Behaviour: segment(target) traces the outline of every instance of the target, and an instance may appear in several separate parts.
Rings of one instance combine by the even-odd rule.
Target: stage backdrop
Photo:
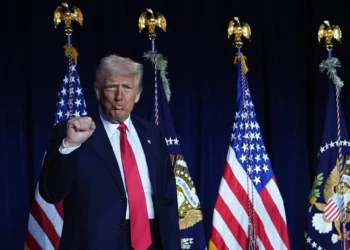
[[[182,143],[182,149],[201,199],[207,239],[210,233],[213,209],[226,157],[235,112],[236,80],[237,73],[233,61],[236,51],[227,38],[228,22],[235,16],[248,23],[252,30],[252,42],[246,42],[242,50],[248,59],[248,78],[258,120],[285,205],[292,249],[303,249],[309,191],[316,163],[316,154],[320,145],[325,113],[327,90],[327,77],[318,71],[319,62],[327,57],[326,51],[318,44],[317,33],[320,23],[325,19],[340,26],[343,32],[343,44],[336,44],[334,55],[344,64],[338,75],[346,82],[342,92],[342,99],[347,121],[350,117],[350,101],[346,98],[350,93],[350,27],[346,1],[305,1],[249,0],[245,1],[219,0],[170,0],[166,1],[120,0],[78,0],[67,3],[79,6],[84,16],[84,27],[75,26],[72,42],[79,52],[78,69],[90,113],[96,106],[93,85],[95,69],[101,57],[114,53],[143,62],[142,54],[152,48],[146,35],[138,32],[138,16],[147,8],[163,13],[168,21],[167,33],[158,32],[156,48],[169,59],[168,67],[172,93],[170,105],[179,139]],[[3,2],[0,35],[1,52],[0,81],[1,85],[0,160],[0,193],[1,197],[0,216],[0,248],[5,250],[23,249],[30,205],[54,116],[57,92],[65,72],[65,61],[63,47],[66,42],[62,25],[55,29],[53,23],[53,12],[61,1],[18,0]],[[147,118],[151,111],[152,70],[146,66],[144,89],[140,102],[135,107],[135,114]]]

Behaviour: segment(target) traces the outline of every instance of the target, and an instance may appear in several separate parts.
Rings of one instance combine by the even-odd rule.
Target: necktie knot
[[[127,129],[126,125],[123,123],[122,123],[118,126],[118,130],[122,133],[126,133],[126,129]]]

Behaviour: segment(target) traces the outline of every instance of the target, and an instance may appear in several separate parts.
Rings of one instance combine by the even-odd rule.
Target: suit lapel
[[[146,127],[142,124],[136,119],[132,117],[131,118],[132,122],[137,132],[139,138],[142,145],[146,160],[151,182],[153,194],[157,193],[156,192],[156,169],[154,147],[152,143],[152,139],[149,134]]]
[[[125,190],[121,176],[119,166],[117,161],[112,147],[106,132],[103,125],[100,117],[98,113],[91,117],[95,123],[96,127],[94,132],[91,137],[91,142],[93,147],[108,170],[112,176],[118,187],[120,191],[125,198],[126,195]]]

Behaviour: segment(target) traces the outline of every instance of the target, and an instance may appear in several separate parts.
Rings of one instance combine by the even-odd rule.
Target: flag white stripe
[[[248,222],[249,220],[248,215],[243,207],[235,195],[231,190],[227,183],[225,179],[223,177],[219,192],[223,200],[230,210],[232,214],[233,217],[235,217],[239,224],[240,224],[246,235],[248,238]],[[218,232],[223,233],[221,232],[217,228]],[[231,197],[228,200],[227,197]]]
[[[337,210],[336,208],[337,208],[335,204],[332,204],[332,207],[331,205],[325,214],[327,216],[333,216],[334,214]]]
[[[266,188],[271,197],[271,198],[276,205],[279,211],[279,212],[283,219],[286,224],[286,217],[284,209],[284,203],[281,195],[278,189],[276,182],[273,180],[272,180],[266,185],[265,189]]]
[[[41,248],[41,249],[48,250],[55,250],[51,242],[48,238],[47,236],[35,219],[30,213],[29,218],[28,230],[29,232]]]
[[[261,241],[259,237],[257,238],[259,249],[260,250],[265,250],[265,247]]]
[[[248,238],[248,223],[249,219],[247,213],[239,202],[234,194],[229,187],[225,179],[223,177],[219,192],[221,197],[232,197],[233,198],[228,201],[233,201],[229,204],[227,203],[228,199],[226,199],[222,198],[222,199],[230,209],[230,210],[232,214],[236,219],[244,230],[245,233]],[[225,241],[225,237],[224,235],[227,230],[230,230],[218,212],[216,208],[213,214],[217,213],[220,218],[225,226],[223,226],[219,222],[218,224],[214,223],[217,222],[217,217],[214,216],[214,222],[213,226]],[[258,236],[258,238],[259,250],[263,250],[266,248],[265,247]],[[216,226],[214,226],[219,224],[221,226],[217,227]],[[233,233],[230,231],[232,235],[232,237],[234,237]],[[231,211],[233,210],[230,208],[234,208],[235,211]],[[227,241],[230,242],[229,238]],[[228,246],[226,242],[224,243]]]
[[[325,215],[326,219],[331,220],[336,220],[337,218],[340,214],[340,212],[337,205],[335,204],[333,200],[332,200],[329,206],[327,206],[327,210],[328,209],[325,213]]]
[[[220,234],[225,243],[226,246],[231,250],[242,249],[238,243],[223,219],[216,209],[214,209],[213,220],[213,225]]]
[[[282,240],[278,231],[275,227],[268,213],[265,208],[264,204],[260,196],[255,188],[253,188],[254,202],[254,207],[256,212],[263,224],[268,238],[272,246],[276,249],[287,249],[287,248]],[[247,184],[247,176],[241,165],[238,161],[235,153],[231,146],[229,146],[228,154],[227,157],[227,161],[231,168],[233,173],[236,177],[236,178],[244,189],[246,193],[247,192],[246,188]],[[250,179],[248,178],[250,182],[250,185],[254,185]]]
[[[325,211],[325,215],[328,216],[335,212],[337,207],[337,206],[333,201],[332,199],[330,202],[326,207]]]
[[[48,218],[55,229],[55,230],[59,236],[60,238],[61,236],[61,235],[63,227],[63,221],[56,208],[53,204],[50,204],[43,200],[39,193],[38,189],[37,187],[35,194],[35,198],[42,209]]]

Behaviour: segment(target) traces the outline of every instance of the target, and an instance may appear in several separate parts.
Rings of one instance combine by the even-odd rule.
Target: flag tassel
[[[238,63],[237,62],[237,60],[241,60],[243,71],[245,75],[248,71],[248,69],[246,61],[247,60],[246,56],[245,56],[239,52],[235,57],[234,60],[234,64]]]

